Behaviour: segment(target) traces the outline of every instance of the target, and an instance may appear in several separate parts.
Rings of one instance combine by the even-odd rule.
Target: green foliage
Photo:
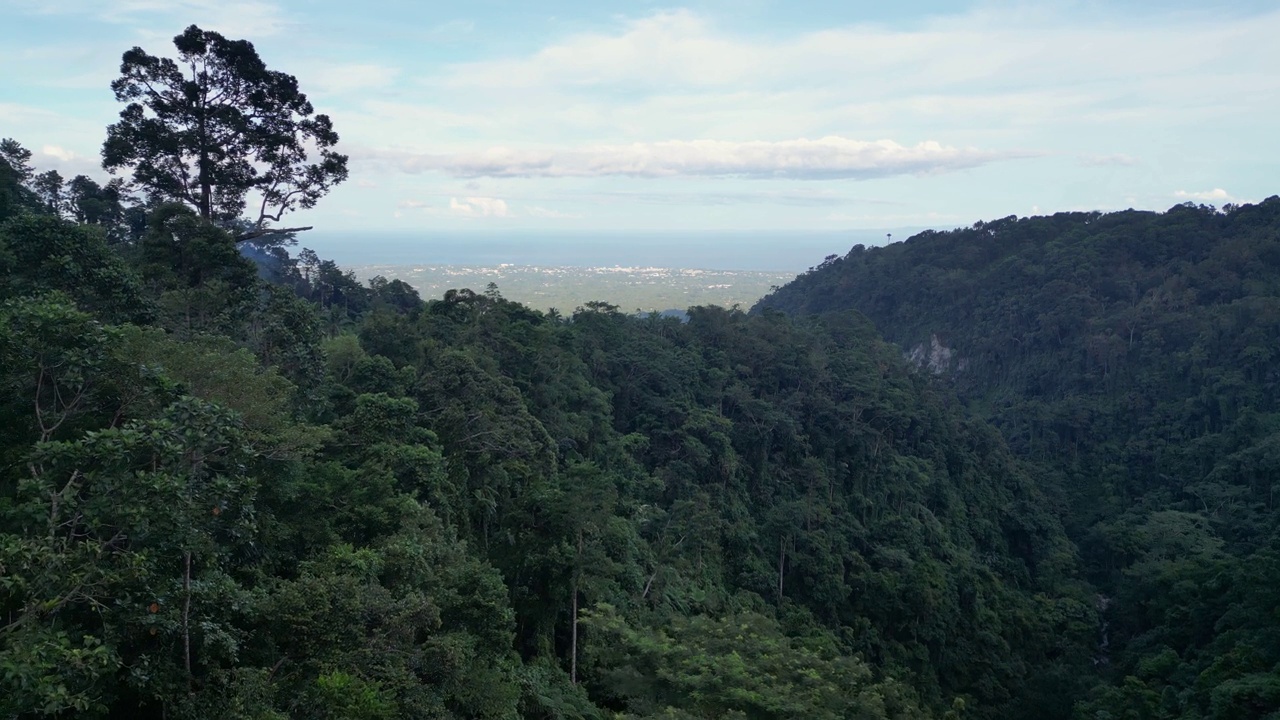
[[[211,335],[198,335],[182,341],[158,328],[129,326],[122,329],[118,339],[117,356],[138,367],[147,367],[177,382],[176,391],[198,398],[219,403],[237,412],[247,429],[261,433],[284,431],[291,422],[291,404],[295,387],[277,373],[262,366],[258,358],[226,337]]]
[[[6,430],[3,439],[6,463],[20,464],[31,443],[65,437],[84,427],[94,427],[105,406],[110,407],[116,393],[112,378],[120,376],[120,369],[110,354],[109,345],[116,333],[71,305],[67,296],[52,293],[42,297],[11,300],[0,306],[0,379],[4,394],[0,399]]]
[[[73,224],[52,216],[23,214],[0,225],[0,297],[13,297],[57,290],[70,296],[82,309],[94,313],[111,322],[146,321],[152,315],[151,303],[145,298],[138,274],[111,251],[100,228]]]
[[[892,680],[876,683],[871,670],[859,659],[840,655],[829,644],[786,637],[776,620],[752,612],[712,619],[705,616],[678,617],[660,629],[633,629],[609,605],[602,605],[584,621],[602,640],[593,646],[596,692],[606,703],[623,705],[629,718],[705,717],[778,719],[789,718],[921,718],[911,691]]]
[[[382,720],[395,717],[393,704],[384,696],[378,683],[370,683],[341,671],[334,672],[316,677],[316,702],[314,712],[310,717],[349,720]]]
[[[148,219],[148,229],[140,244],[140,262],[145,280],[159,296],[160,324],[168,329],[186,333],[211,332],[232,333],[256,298],[257,278],[253,264],[241,256],[229,234],[202,220],[192,210],[177,204],[163,204],[154,209]]]
[[[123,54],[120,77],[111,84],[118,101],[128,103],[118,122],[108,127],[102,154],[104,167],[111,171],[129,168],[135,181],[157,199],[185,203],[204,220],[236,220],[246,209],[246,197],[252,190],[260,199],[259,207],[253,209],[253,230],[260,231],[290,210],[311,208],[334,185],[347,178],[346,157],[332,150],[339,139],[327,115],[317,114],[293,76],[267,69],[250,42],[229,40],[218,33],[192,25],[174,39],[178,60],[154,56],[137,47]],[[309,151],[319,154],[318,162],[307,163]]]
[[[12,138],[0,139],[0,222],[20,213],[39,209],[38,200],[27,186],[33,175],[33,170],[29,163],[32,153]]]
[[[290,258],[285,242],[263,241],[241,250],[216,219],[251,236],[294,204],[309,206],[346,172],[332,133],[286,75],[267,71],[251,46],[191,27],[177,41],[184,65],[131,50],[115,90],[130,106],[108,135],[108,165],[134,164],[156,203],[127,208],[124,186],[36,172],[20,144],[0,142],[0,713],[6,717],[591,719],[974,718],[1273,718],[1280,709],[1280,532],[1274,511],[1280,435],[1273,348],[1280,342],[1279,199],[1220,213],[1205,208],[999,221],[829,260],[751,313],[690,307],[687,319],[626,316],[608,302],[590,302],[567,318],[461,288],[425,305],[405,284],[377,278],[368,285],[307,249]],[[277,211],[234,223],[250,190],[265,191]],[[308,166],[298,141],[321,135],[321,163]],[[208,104],[201,92],[212,89],[255,96]],[[267,134],[254,124],[269,114],[282,122]],[[208,128],[232,139],[214,148]]]
[[[17,406],[42,408],[28,434],[8,434],[9,452],[27,457],[8,466],[0,510],[0,610],[4,615],[0,681],[7,714],[76,712],[85,716],[118,712],[123,708],[182,717],[276,717],[279,713],[341,717],[511,717],[520,692],[511,634],[512,619],[502,581],[415,500],[420,486],[394,487],[398,472],[414,480],[429,469],[428,432],[407,427],[400,456],[387,432],[415,411],[414,401],[362,395],[350,424],[338,423],[332,460],[308,460],[310,454],[273,454],[272,440],[289,434],[288,383],[224,339],[203,336],[182,342],[153,329],[104,327],[55,298],[11,303],[5,312],[5,386]],[[359,482],[343,487],[298,484],[298,476],[342,473],[346,454]],[[356,494],[370,478],[389,473],[393,481],[383,496]],[[349,444],[348,427],[360,433],[379,432],[378,444]],[[355,503],[350,520],[340,522],[334,504]],[[271,479],[260,504],[258,477]],[[294,558],[273,575],[285,549]],[[359,537],[362,550],[342,543]]]
[[[1280,339],[1280,197],[1225,210],[1181,205],[1162,213],[1074,213],[1027,219],[1008,218],[946,233],[926,232],[888,248],[854,248],[845,258],[834,258],[762,301],[759,309],[811,314],[855,308],[961,394],[973,410],[998,426],[1016,453],[1039,466],[1037,474],[1056,499],[1104,605],[1106,643],[1098,648],[1101,685],[1081,704],[1080,717],[1266,717],[1280,710],[1280,703],[1259,674],[1274,673],[1280,658],[1277,628],[1274,555],[1280,533],[1275,507],[1280,441],[1280,376],[1273,361]]]
[[[964,420],[854,317],[808,325],[695,308],[690,322],[626,317],[599,303],[561,322],[488,294],[461,293],[406,313],[375,306],[350,334],[324,340],[313,306],[279,287],[264,287],[243,302],[209,280],[236,269],[214,232],[183,211],[161,209],[140,252],[153,294],[200,286],[247,311],[158,327],[111,326],[56,296],[10,301],[3,340],[9,427],[3,508],[7,666],[29,692],[11,694],[18,713],[52,702],[93,711],[186,717],[539,717],[940,716],[961,698],[989,717],[1016,702],[1048,653],[1077,654],[1094,627],[1071,581],[1072,553],[1033,488],[990,430]],[[179,234],[161,249],[159,227]]]

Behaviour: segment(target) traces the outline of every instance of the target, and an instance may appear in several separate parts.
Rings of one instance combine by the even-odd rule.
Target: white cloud
[[[852,205],[898,205],[896,201],[856,197],[819,186],[810,185],[805,187],[775,190],[728,191],[687,190],[683,192],[677,191],[621,191],[580,193],[578,197],[585,197],[602,204],[642,204],[716,206],[745,204],[820,207]]]
[[[1122,166],[1133,166],[1138,165],[1142,162],[1137,158],[1127,154],[1088,154],[1079,156],[1079,161],[1082,166],[1089,167]]]
[[[1184,200],[1202,201],[1199,177],[1230,185],[1243,197],[1262,197],[1254,178],[1237,170],[1271,148],[1266,121],[1280,106],[1280,42],[1280,11],[1185,7],[1178,12],[1098,4],[1087,14],[1068,3],[979,2],[930,16],[910,10],[892,25],[854,24],[832,27],[821,18],[753,31],[759,12],[673,10],[634,17],[571,14],[549,23],[533,22],[513,39],[498,25],[453,21],[449,10],[417,18],[369,16],[349,28],[323,10],[284,0],[0,0],[0,7],[78,15],[65,31],[0,47],[0,67],[14,67],[12,102],[29,97],[65,115],[6,122],[16,106],[0,104],[0,127],[35,149],[47,143],[96,161],[103,128],[120,111],[106,90],[121,50],[138,43],[154,54],[172,55],[171,37],[189,22],[255,41],[270,67],[295,74],[320,111],[331,115],[353,162],[352,189],[372,177],[394,198],[417,197],[431,204],[403,212],[407,218],[437,217],[461,226],[484,211],[466,198],[504,198],[507,215],[534,222],[534,208],[588,211],[591,222],[613,227],[631,223],[818,222],[830,211],[858,219],[876,211],[855,193],[899,202],[902,213],[929,192],[938,211],[997,216],[1051,199],[1094,207],[1131,193],[1144,207]],[[47,88],[90,87],[74,110]],[[343,201],[374,202],[368,192],[338,193],[320,207],[324,214]],[[1008,163],[1022,148],[1052,154],[1058,162]],[[949,175],[921,183],[911,177],[989,164],[986,171]],[[816,178],[888,178],[875,184],[823,183]],[[835,190],[829,198],[782,189]]]
[[[935,18],[916,28],[897,30],[869,24],[837,27],[774,40],[730,35],[705,16],[686,10],[668,11],[625,21],[612,32],[577,33],[527,56],[455,64],[427,82],[459,89],[519,89],[646,88],[671,93],[680,89],[773,88],[844,88],[847,93],[881,98],[914,95],[926,89],[944,99],[975,87],[1016,86],[1026,90],[1042,88],[1047,77],[1055,78],[1055,85],[1093,91],[1115,78],[1154,77],[1176,78],[1224,55],[1276,56],[1265,41],[1280,19],[1275,13],[1261,18],[1169,16],[1144,18],[1144,33],[1134,35],[1131,22],[1091,16],[1086,22],[1051,7],[1028,6],[1015,10],[993,8]]]
[[[1233,198],[1225,189],[1219,188],[1215,188],[1210,190],[1194,192],[1182,190],[1178,190],[1173,193],[1174,197],[1188,201],[1221,202],[1235,202],[1237,198]]]
[[[55,170],[67,178],[83,174],[103,181],[107,174],[102,170],[97,158],[82,155],[58,145],[46,144],[33,151],[31,163],[38,172],[50,170]]]
[[[424,200],[412,199],[401,200],[397,204],[398,210],[420,210],[426,215],[476,218],[487,217],[510,217],[509,207],[505,200],[491,197],[450,197],[447,209],[441,207],[436,203]]]
[[[301,87],[315,88],[316,93],[341,94],[388,87],[395,82],[400,72],[398,68],[375,64],[330,64],[314,65],[302,69],[297,73]]]
[[[713,35],[705,19],[686,10],[680,10],[627,21],[621,34],[595,33],[579,34],[541,50],[531,57],[477,62],[457,66],[444,83],[454,87],[480,88],[515,87],[547,84],[590,85],[616,84],[622,82],[649,82],[717,84],[736,79],[755,70],[764,57],[746,44]]]
[[[434,39],[447,40],[471,34],[474,30],[475,26],[473,20],[457,19],[442,23],[430,29],[427,36]]]
[[[44,145],[41,149],[42,154],[64,162],[68,162],[72,160],[76,157],[75,153],[56,145]]]
[[[11,103],[0,102],[0,121],[6,125],[6,132],[9,127],[18,126],[46,126],[60,123],[65,120],[65,117],[47,109]]]
[[[1144,32],[1133,34],[1132,19],[1105,14],[1085,18],[1056,6],[1035,5],[940,16],[911,28],[854,25],[813,32],[747,36],[726,31],[711,18],[682,9],[619,22],[614,28],[570,35],[531,53],[425,69],[418,92],[407,91],[401,103],[423,114],[443,144],[450,135],[466,142],[481,136],[496,145],[521,141],[554,146],[658,141],[673,138],[717,138],[739,141],[828,136],[933,140],[950,145],[1051,148],[1096,166],[1134,163],[1139,148],[1120,145],[1108,156],[1089,147],[1101,135],[1114,148],[1116,128],[1203,124],[1215,117],[1243,117],[1242,97],[1280,96],[1280,79],[1260,69],[1280,65],[1280,45],[1268,39],[1280,30],[1280,12],[1254,16],[1169,14],[1143,17]],[[377,127],[405,131],[402,142],[410,143],[411,124],[382,112]]]
[[[173,19],[180,18],[180,27],[195,23],[203,29],[217,31],[233,39],[266,37],[282,33],[290,24],[278,6],[273,3],[250,0],[109,0],[102,16],[106,20],[131,24],[157,17],[169,16],[164,25],[174,25]],[[178,31],[166,31],[165,37],[170,37]]]
[[[28,12],[51,15],[68,14],[94,18],[106,22],[136,26],[143,35],[170,38],[187,25],[194,23],[206,30],[215,30],[235,39],[270,36],[282,32],[289,24],[278,5],[260,0],[20,0],[17,4]],[[150,23],[157,20],[163,30],[150,29],[142,25],[143,21]]]
[[[555,40],[528,54],[416,68],[406,65],[397,93],[333,113],[354,162],[376,160],[377,169],[440,173],[459,178],[686,177],[856,179],[939,173],[1026,156],[1025,148],[1064,156],[1083,169],[1168,164],[1148,140],[1155,128],[1172,136],[1231,117],[1230,124],[1259,114],[1240,98],[1280,97],[1280,79],[1257,69],[1280,64],[1280,45],[1265,39],[1280,31],[1280,13],[1144,16],[1144,33],[1133,35],[1129,19],[1107,13],[1085,19],[1052,5],[939,15],[914,26],[851,25],[813,32],[746,35],[731,32],[712,17],[684,10],[659,13]]]
[[[963,223],[969,216],[956,213],[946,213],[935,211],[925,211],[917,213],[909,213],[874,215],[833,212],[822,218],[829,223],[850,224],[868,228],[892,229],[906,227],[942,227]]]
[[[508,217],[509,210],[506,202],[501,199],[485,197],[468,197],[460,199],[450,197],[450,209],[454,214],[466,217]]]
[[[1034,156],[1027,151],[995,151],[947,146],[931,141],[905,146],[891,140],[865,141],[830,136],[815,140],[803,139],[775,142],[761,141],[739,142],[709,140],[675,141],[536,150],[495,147],[481,151],[441,155],[371,151],[363,156],[408,172],[440,171],[456,177],[587,177],[620,176],[655,178],[677,176],[816,179],[864,179],[906,174],[928,174],[974,167],[996,161]]]
[[[533,217],[552,219],[581,219],[585,216],[580,213],[571,213],[559,211],[538,206],[531,206],[526,208],[527,214]]]

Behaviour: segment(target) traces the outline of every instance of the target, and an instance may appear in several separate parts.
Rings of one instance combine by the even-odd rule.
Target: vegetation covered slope
[[[1035,462],[1060,499],[1064,521],[1080,546],[1091,578],[1106,595],[1110,665],[1100,667],[1103,683],[1080,708],[1084,717],[1217,718],[1274,717],[1280,706],[1280,555],[1277,515],[1280,485],[1280,197],[1225,210],[1181,205],[1164,212],[1074,213],[1023,219],[1009,218],[949,232],[927,232],[886,248],[858,248],[828,261],[762,300],[756,310],[779,310],[798,315],[858,309],[884,334],[955,386],[978,415],[995,422],[1016,453]]]
[[[1088,662],[1096,627],[1091,600],[1073,581],[1075,556],[1039,492],[990,426],[966,419],[946,392],[932,388],[855,313],[807,321],[694,308],[689,321],[630,317],[600,303],[563,318],[466,290],[426,304],[400,282],[360,284],[311,254],[298,263],[279,251],[265,281],[225,233],[187,208],[162,203],[133,231],[60,217],[56,207],[6,206],[0,240],[0,717],[259,718],[814,718],[1027,717],[1069,708],[1076,668]]]

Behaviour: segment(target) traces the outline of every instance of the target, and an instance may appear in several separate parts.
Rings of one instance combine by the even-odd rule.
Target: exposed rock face
[[[907,360],[919,368],[926,368],[934,374],[941,374],[952,369],[952,362],[955,354],[953,349],[943,344],[937,334],[931,334],[928,348],[922,343],[913,348],[905,354]],[[956,358],[956,371],[963,371],[967,365],[967,360]]]

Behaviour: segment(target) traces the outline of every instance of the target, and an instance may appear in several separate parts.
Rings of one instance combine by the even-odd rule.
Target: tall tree
[[[8,166],[18,181],[24,184],[30,181],[35,173],[30,163],[32,152],[24,147],[18,142],[11,138],[0,139],[0,162]]]
[[[310,208],[335,185],[347,179],[347,157],[332,150],[339,139],[328,116],[316,113],[292,75],[267,69],[250,41],[232,40],[193,25],[174,38],[178,60],[153,56],[137,46],[123,55],[120,77],[111,84],[118,100],[127,104],[118,122],[110,126],[102,152],[104,169],[113,172],[131,168],[134,181],[156,197],[187,203],[205,220],[228,222],[244,214],[253,193],[252,227],[236,236],[237,241],[287,230],[269,228],[291,210]],[[308,151],[319,155],[313,162]]]
[[[55,170],[49,170],[35,176],[30,183],[30,187],[36,194],[44,210],[51,214],[62,215],[66,205],[66,201],[64,193],[64,178]]]
[[[32,177],[34,171],[29,163],[32,153],[15,140],[3,137],[0,141],[0,221],[23,210],[31,210],[39,207],[35,197],[27,185]]]

